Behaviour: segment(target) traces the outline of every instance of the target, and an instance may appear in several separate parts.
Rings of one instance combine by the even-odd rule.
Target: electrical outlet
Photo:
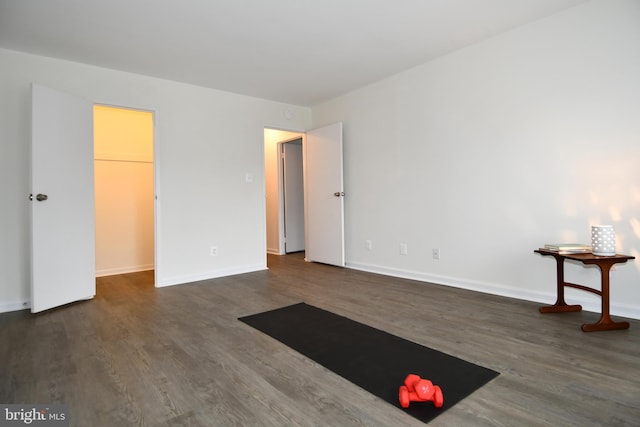
[[[433,248],[432,251],[432,256],[434,260],[439,260],[440,258],[440,252],[439,248]]]
[[[210,249],[210,255],[214,257],[217,256],[218,256],[218,247],[216,246],[211,246]]]
[[[371,251],[372,249],[372,241],[370,240],[365,240],[365,246],[366,250]]]
[[[403,255],[407,255],[408,253],[408,248],[406,243],[401,243],[400,246],[400,254]]]

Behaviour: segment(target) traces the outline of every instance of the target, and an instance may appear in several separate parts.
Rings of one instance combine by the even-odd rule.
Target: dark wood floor
[[[305,263],[300,253],[281,257],[268,256],[270,270],[166,288],[154,289],[152,272],[99,278],[96,298],[33,316],[26,311],[0,314],[0,403],[67,403],[73,425],[82,426],[188,426],[260,426],[319,425],[416,426],[424,424],[241,322],[236,318],[303,301],[500,372],[497,378],[431,422],[432,426],[640,426],[640,320],[631,320],[630,330],[582,333],[580,324],[597,320],[596,313],[538,314],[538,304],[322,265]]]

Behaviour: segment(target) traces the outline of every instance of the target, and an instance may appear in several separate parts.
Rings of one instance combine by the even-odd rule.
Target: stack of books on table
[[[592,249],[591,245],[580,244],[576,243],[559,243],[555,244],[545,244],[544,249],[545,249],[563,254],[591,253]]]

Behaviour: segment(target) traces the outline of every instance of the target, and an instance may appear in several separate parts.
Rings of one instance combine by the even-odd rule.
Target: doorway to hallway
[[[272,129],[267,128],[264,132],[265,178],[266,208],[266,248],[268,254],[283,255],[288,252],[304,250],[304,187],[302,165],[302,133]],[[283,146],[292,143],[289,153],[291,162],[287,162],[296,172],[291,172],[288,187],[293,193],[289,198],[291,209],[287,216],[285,205],[285,183],[284,150]],[[289,227],[289,235],[293,240],[293,234],[298,234],[295,238],[296,242],[287,244],[286,231]]]

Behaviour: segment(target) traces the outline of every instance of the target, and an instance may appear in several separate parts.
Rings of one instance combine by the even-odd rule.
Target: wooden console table
[[[626,255],[604,256],[597,256],[590,253],[569,254],[565,254],[541,248],[533,252],[547,256],[552,256],[556,259],[557,267],[557,299],[554,305],[539,307],[540,313],[567,312],[575,312],[583,310],[581,305],[567,305],[564,299],[564,288],[569,287],[579,289],[596,294],[601,296],[601,316],[598,322],[591,324],[583,324],[581,328],[584,332],[599,331],[630,328],[629,322],[616,322],[611,319],[610,314],[610,270],[613,265],[617,263],[625,263],[629,260],[635,259],[635,257]],[[594,264],[598,266],[601,272],[601,290],[594,289],[589,287],[577,284],[565,282],[564,277],[564,259],[578,261],[586,265]]]

